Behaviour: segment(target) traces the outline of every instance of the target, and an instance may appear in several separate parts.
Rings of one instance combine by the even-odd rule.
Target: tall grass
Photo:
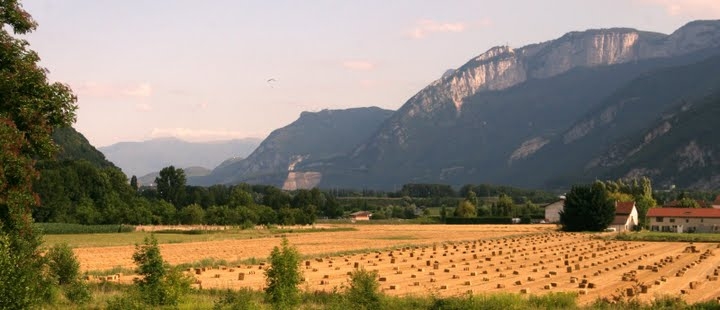
[[[683,233],[661,232],[644,231],[640,232],[629,232],[619,233],[606,239],[610,239],[622,241],[639,241],[662,242],[720,242],[720,234],[710,233]]]

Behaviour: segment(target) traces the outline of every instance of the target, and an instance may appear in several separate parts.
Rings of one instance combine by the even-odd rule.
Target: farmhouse
[[[681,233],[684,232],[720,232],[720,209],[710,208],[651,208],[648,212],[647,216],[652,231],[675,232]]]
[[[350,219],[354,221],[368,221],[372,215],[371,212],[367,211],[360,211],[350,214]]]
[[[560,200],[547,205],[544,207],[545,213],[545,223],[557,223],[560,221],[560,217],[559,213],[564,209],[565,196],[559,196]]]
[[[634,202],[616,202],[616,208],[615,217],[613,221],[609,227],[614,228],[616,232],[630,231],[634,229],[638,224],[638,214],[637,209]]]

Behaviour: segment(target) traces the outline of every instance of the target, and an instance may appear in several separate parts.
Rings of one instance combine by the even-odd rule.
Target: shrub
[[[71,248],[67,244],[63,243],[54,246],[48,250],[46,257],[48,260],[50,274],[56,277],[58,284],[63,285],[71,284],[79,279],[79,275],[80,265]]]
[[[283,237],[281,247],[274,247],[269,258],[271,266],[265,273],[266,277],[267,286],[265,290],[267,301],[276,309],[285,309],[292,308],[299,303],[299,292],[298,285],[301,279],[301,275],[299,269],[300,259],[300,255],[296,248],[290,246],[287,239]]]
[[[138,266],[137,273],[142,277],[136,280],[137,285],[141,299],[147,304],[155,306],[160,305],[177,305],[181,296],[190,290],[190,279],[184,275],[176,268],[171,268],[166,264],[161,255],[155,235],[151,235],[145,238],[144,245],[136,245],[136,251],[133,255],[133,260]]]
[[[248,288],[243,288],[237,291],[229,290],[225,291],[219,300],[216,301],[213,307],[214,310],[247,310],[260,309],[260,306],[257,302],[255,296],[255,292]]]
[[[365,270],[366,269],[358,269],[351,274],[351,280],[350,287],[347,293],[348,302],[353,306],[353,309],[380,309],[381,295],[380,290],[380,286],[377,280],[377,273]]]
[[[87,284],[78,279],[74,282],[70,283],[64,287],[64,294],[67,299],[73,303],[78,304],[85,304],[91,301],[92,295],[89,288]]]

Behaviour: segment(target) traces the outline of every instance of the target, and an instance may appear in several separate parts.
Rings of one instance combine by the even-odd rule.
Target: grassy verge
[[[380,301],[381,309],[395,310],[406,309],[490,309],[508,310],[543,309],[576,309],[580,310],[629,309],[643,310],[648,309],[717,309],[717,303],[712,301],[688,304],[678,297],[662,297],[650,303],[641,303],[636,300],[611,304],[600,300],[588,305],[577,305],[577,294],[560,292],[541,295],[524,295],[507,293],[467,295],[454,297],[441,297],[430,294],[423,296],[382,296]],[[211,289],[207,290],[193,290],[181,300],[176,309],[273,309],[266,301],[263,292],[245,289],[233,291]],[[62,299],[49,308],[56,309],[103,309],[109,300],[127,292],[131,286],[109,282],[91,284],[92,301],[84,307],[73,305]],[[302,302],[298,309],[352,309],[356,307],[343,291],[327,292],[310,292],[304,291],[301,297]]]
[[[679,233],[661,232],[644,231],[640,232],[617,233],[619,234],[603,237],[609,239],[623,241],[639,241],[662,242],[720,242],[720,234],[704,233]]]
[[[166,230],[156,231],[156,238],[160,244],[216,241],[229,240],[239,240],[268,237],[272,237],[279,234],[295,234],[325,232],[356,231],[357,229],[350,227],[316,228],[271,228],[267,229],[242,229],[212,230]],[[45,246],[49,247],[61,243],[66,243],[73,248],[88,247],[129,246],[141,243],[151,232],[136,231],[125,233],[76,233],[57,235],[59,234],[44,234]],[[114,227],[117,232],[119,225],[107,225]]]

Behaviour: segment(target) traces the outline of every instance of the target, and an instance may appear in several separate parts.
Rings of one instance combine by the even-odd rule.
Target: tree
[[[28,42],[14,37],[9,31],[16,35],[29,34],[38,25],[16,0],[0,1],[0,168],[0,235],[0,268],[8,268],[0,272],[0,283],[13,285],[0,285],[0,308],[26,309],[36,306],[46,298],[53,285],[43,272],[46,260],[40,253],[41,235],[34,229],[31,209],[38,204],[32,185],[38,174],[34,167],[34,159],[50,158],[57,148],[50,137],[54,128],[70,126],[75,119],[76,99],[68,86],[60,83],[49,83],[46,70],[38,65],[39,55],[28,48]]]
[[[500,194],[497,204],[497,208],[500,216],[508,216],[512,215],[512,212],[514,208],[514,204],[512,198],[509,196],[505,194]]]
[[[201,224],[204,222],[205,212],[202,207],[197,204],[192,204],[188,206],[179,211],[179,219],[182,224],[190,225],[197,224]]]
[[[133,190],[137,191],[139,187],[138,185],[138,181],[136,176],[134,175],[133,174],[130,181],[130,185]]]
[[[151,234],[150,236],[145,238],[143,245],[136,245],[136,250],[133,256],[133,260],[138,266],[136,273],[141,277],[134,280],[139,290],[140,295],[144,303],[154,306],[171,305],[169,306],[177,305],[181,296],[188,292],[190,288],[190,279],[182,274],[178,269],[171,269],[163,259],[155,236]]]
[[[469,201],[467,200],[462,200],[457,207],[454,212],[454,216],[459,217],[467,218],[476,217],[477,215],[476,207]]]
[[[576,185],[572,187],[566,198],[563,211],[560,212],[560,222],[564,231],[603,231],[613,221],[615,212],[615,205],[609,197],[606,188],[602,182],[597,182],[591,185]]]
[[[159,176],[155,179],[158,195],[159,198],[172,204],[177,208],[181,207],[185,197],[185,193],[186,177],[183,169],[177,168],[173,166],[163,168],[159,173]]]
[[[270,268],[265,271],[266,280],[267,286],[265,290],[267,300],[272,304],[274,309],[291,309],[299,303],[300,292],[298,286],[301,280],[300,267],[300,255],[296,248],[290,246],[287,238],[282,239],[281,247],[274,247],[269,258],[270,264]]]
[[[691,198],[685,197],[681,199],[678,202],[677,206],[680,208],[699,208],[700,206],[697,201]]]

